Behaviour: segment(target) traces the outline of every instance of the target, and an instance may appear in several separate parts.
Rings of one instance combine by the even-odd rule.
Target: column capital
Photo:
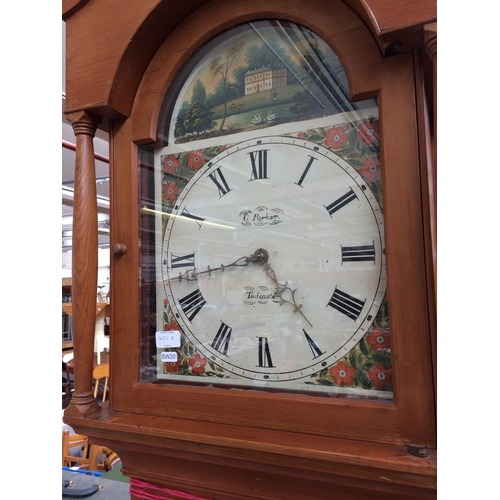
[[[66,114],[66,118],[68,122],[72,125],[75,135],[85,134],[94,137],[96,129],[103,119],[90,113],[84,110],[73,112]]]
[[[437,22],[432,23],[424,24],[423,29],[424,39],[425,45],[424,45],[426,53],[431,61],[434,62],[437,60]]]

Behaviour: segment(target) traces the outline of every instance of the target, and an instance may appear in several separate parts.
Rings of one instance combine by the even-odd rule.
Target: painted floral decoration
[[[164,328],[165,331],[175,330],[179,330],[179,326],[178,325],[175,321],[172,321],[168,323],[165,323]],[[164,305],[167,305],[168,303],[169,302],[165,303],[164,301]]]
[[[381,169],[380,164],[377,158],[371,157],[366,157],[364,161],[363,166],[359,168],[359,172],[367,182],[373,183],[374,182],[379,182],[381,179]]]
[[[177,197],[179,190],[175,181],[167,181],[163,186],[163,198],[166,200],[174,201]]]
[[[187,166],[195,170],[197,170],[205,163],[205,159],[201,150],[196,150],[198,151],[192,151],[189,155],[187,162]]]
[[[330,147],[335,150],[342,149],[343,145],[347,143],[348,139],[348,135],[343,127],[335,127],[327,130],[326,133],[326,137],[324,142],[325,146]]]
[[[388,369],[381,363],[376,363],[368,372],[368,376],[372,383],[375,388],[380,389],[392,389],[392,370]]]
[[[367,343],[371,346],[373,350],[378,351],[382,351],[386,350],[390,348],[389,337],[389,329],[373,328],[366,337]]]
[[[333,378],[336,385],[343,386],[353,386],[353,377],[355,373],[355,369],[347,365],[343,360],[329,369],[329,373]]]
[[[181,359],[179,359],[175,362],[166,362],[164,363],[164,367],[167,373],[179,373],[181,367],[181,363],[182,363]]]
[[[173,174],[180,166],[180,162],[177,157],[176,155],[172,154],[162,158],[162,170],[164,174]]]
[[[191,367],[193,375],[194,374],[204,374],[205,372],[205,366],[207,362],[208,361],[204,358],[198,353],[197,353],[192,357],[194,358],[189,359],[189,364]]]
[[[379,123],[376,121],[363,121],[360,126],[359,130],[357,134],[358,139],[371,146],[379,144],[379,136],[380,138],[379,129]]]

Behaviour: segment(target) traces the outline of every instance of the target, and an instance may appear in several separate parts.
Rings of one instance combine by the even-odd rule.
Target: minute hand
[[[266,273],[276,285],[276,290],[274,296],[280,298],[280,306],[284,303],[288,303],[294,308],[294,312],[299,312],[305,320],[311,327],[313,326],[301,310],[303,304],[297,304],[294,296],[297,289],[292,289],[288,286],[288,282],[286,280],[283,284],[278,282],[275,272],[270,265],[265,261],[264,268]],[[291,294],[291,301],[283,298],[283,294],[288,290]]]

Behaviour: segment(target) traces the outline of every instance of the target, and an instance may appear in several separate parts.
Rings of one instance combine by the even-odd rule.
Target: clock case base
[[[278,500],[345,499],[416,500],[436,498],[436,450],[425,450],[426,457],[413,456],[404,445],[395,445],[266,430],[192,421],[182,421],[171,418],[110,411],[107,402],[102,405],[102,412],[85,419],[66,416],[65,420],[77,433],[91,434],[91,441],[111,448],[121,457],[124,475],[161,487],[219,500],[240,500],[261,499]]]

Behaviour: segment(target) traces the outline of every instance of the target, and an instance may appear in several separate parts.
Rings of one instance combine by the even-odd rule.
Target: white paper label
[[[169,351],[165,352],[161,352],[161,361],[164,362],[170,362],[174,363],[177,362],[178,358],[177,352],[173,351]]]
[[[162,331],[156,332],[156,348],[172,348],[180,347],[180,331],[176,330],[170,330],[168,331]]]

